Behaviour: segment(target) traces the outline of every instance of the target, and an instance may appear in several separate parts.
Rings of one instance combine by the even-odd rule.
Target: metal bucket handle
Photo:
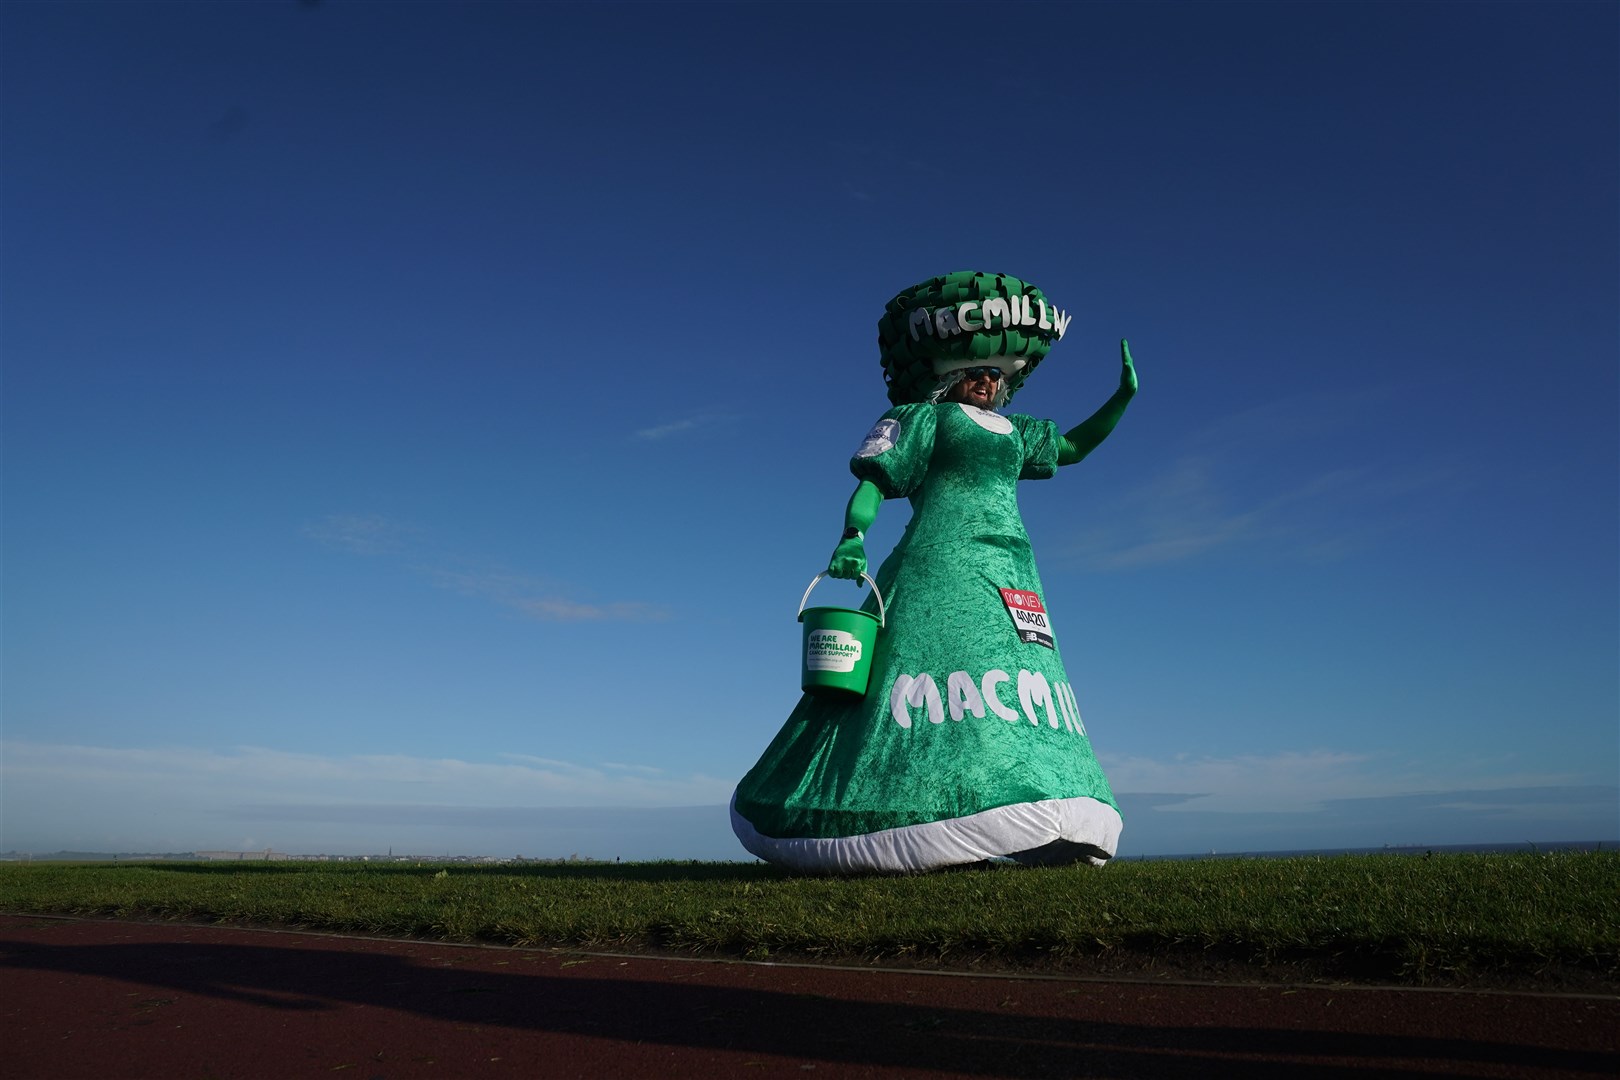
[[[871,586],[872,590],[878,601],[880,617],[880,629],[885,628],[886,624],[886,614],[884,600],[875,582],[869,575],[862,573],[861,577]],[[810,594],[818,583],[824,578],[828,576],[825,571],[816,575],[805,592],[800,604],[798,615],[802,615]]]

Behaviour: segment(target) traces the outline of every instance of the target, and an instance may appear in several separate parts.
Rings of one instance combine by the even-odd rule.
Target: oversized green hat
[[[923,402],[947,372],[1000,358],[1007,378],[1007,400],[1012,396],[1067,328],[1071,316],[1054,308],[1037,287],[1007,275],[962,271],[928,279],[903,291],[889,301],[878,325],[878,342],[891,404]]]

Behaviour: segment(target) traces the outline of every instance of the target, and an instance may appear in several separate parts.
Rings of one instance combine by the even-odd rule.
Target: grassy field
[[[671,951],[755,959],[806,959],[967,968],[1243,977],[1352,979],[1427,984],[1529,985],[1620,992],[1620,853],[1371,855],[1118,863],[1101,870],[996,868],[900,877],[816,878],[792,876],[758,864],[676,863],[493,866],[325,863],[10,864],[0,867],[0,911],[233,923],[528,946]]]

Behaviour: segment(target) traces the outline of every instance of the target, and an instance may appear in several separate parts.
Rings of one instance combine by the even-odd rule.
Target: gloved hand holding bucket
[[[871,586],[878,602],[879,614],[875,616],[862,610],[832,606],[805,607],[811,592],[827,574],[822,572],[813,579],[801,600],[798,619],[804,626],[801,686],[804,691],[819,695],[864,697],[871,670],[872,653],[879,633],[886,621],[884,602],[874,580],[864,573],[860,576]]]

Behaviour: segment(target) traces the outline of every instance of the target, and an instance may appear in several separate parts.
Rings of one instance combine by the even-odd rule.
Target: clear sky
[[[299,4],[9,3],[2,5],[4,465],[3,849],[379,851],[743,859],[722,807],[797,700],[800,595],[838,540],[853,450],[885,405],[874,327],[888,297],[926,276],[969,268],[1029,279],[1075,318],[1014,406],[1073,425],[1112,392],[1120,337],[1131,339],[1142,389],[1113,438],[1081,465],[1022,488],[1022,503],[1080,709],[1126,813],[1121,855],[1343,846],[1620,838],[1617,297],[1620,293],[1620,17],[1614,4]],[[869,540],[876,559],[900,536],[908,510],[890,503]]]

